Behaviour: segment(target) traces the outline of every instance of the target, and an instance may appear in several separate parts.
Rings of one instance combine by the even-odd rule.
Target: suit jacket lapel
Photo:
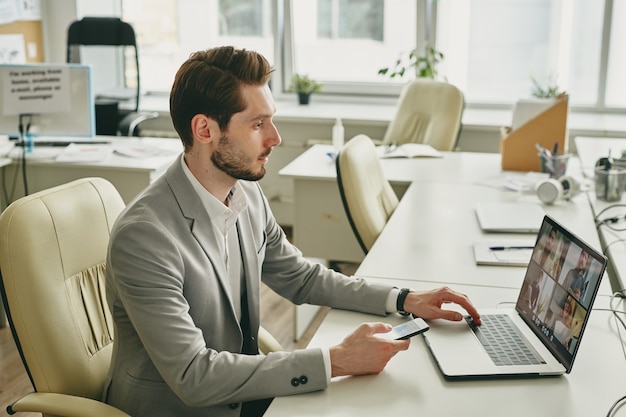
[[[183,214],[189,221],[190,231],[203,249],[210,261],[224,293],[224,299],[229,301],[233,318],[237,317],[232,303],[239,300],[232,300],[228,275],[224,263],[222,254],[220,254],[216,244],[211,245],[210,242],[215,242],[222,237],[216,235],[211,224],[211,220],[195,190],[185,175],[181,165],[180,161],[176,161],[168,170],[165,174],[168,182]]]

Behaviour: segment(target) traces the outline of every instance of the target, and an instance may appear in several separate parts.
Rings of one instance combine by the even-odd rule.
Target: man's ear
[[[218,124],[212,119],[206,116],[207,115],[197,114],[192,118],[191,125],[192,129],[192,133],[195,139],[204,144],[209,143],[215,139],[220,138],[220,133]]]

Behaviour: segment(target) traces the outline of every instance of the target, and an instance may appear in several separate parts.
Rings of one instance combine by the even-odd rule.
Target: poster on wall
[[[24,36],[21,34],[0,34],[0,64],[17,64],[26,63],[26,58],[24,44]]]
[[[18,20],[26,21],[27,20],[33,20],[37,21],[42,19],[40,0],[13,0],[18,3],[17,6]]]
[[[15,0],[0,0],[0,24],[4,24],[9,23],[16,21],[19,17],[18,6],[18,2]]]
[[[17,21],[36,21],[41,20],[41,5],[40,0],[0,0],[0,24],[5,24]]]

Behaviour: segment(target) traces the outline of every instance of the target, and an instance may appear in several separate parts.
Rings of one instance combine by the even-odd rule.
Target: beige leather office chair
[[[0,271],[2,275],[3,299],[15,341],[35,391],[18,400],[10,408],[12,412],[40,412],[46,415],[73,416],[126,416],[126,414],[99,401],[110,362],[113,336],[113,322],[105,302],[104,279],[105,260],[111,227],[125,205],[115,187],[103,179],[89,178],[79,180],[27,196],[11,204],[0,216]]]
[[[372,246],[398,204],[399,200],[383,173],[374,143],[367,135],[358,135],[346,142],[346,143],[337,156],[336,161],[337,179],[342,202],[352,229],[364,253],[368,252]]]
[[[387,145],[394,144],[398,145],[407,142],[426,143],[441,151],[452,151],[456,148],[461,126],[461,120],[464,108],[464,98],[462,92],[452,84],[425,78],[418,78],[405,86],[399,98],[396,114],[390,123],[383,138],[383,144]]]
[[[10,412],[40,412],[45,415],[72,416],[125,416],[128,415],[100,401],[112,354],[113,321],[105,300],[105,262],[110,231],[116,218],[124,207],[124,202],[112,184],[102,178],[85,178],[30,195],[14,202],[0,216],[0,267],[2,296],[15,341],[35,391],[16,401],[10,408]],[[280,349],[280,345],[264,330],[258,343],[266,349]]]

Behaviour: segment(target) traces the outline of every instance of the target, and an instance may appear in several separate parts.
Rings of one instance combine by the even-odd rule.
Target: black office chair
[[[124,50],[129,48],[133,51],[136,77],[136,91],[132,101],[134,105],[129,109],[120,109],[119,105],[123,99],[103,96],[96,98],[96,134],[107,135],[139,136],[139,125],[142,121],[159,116],[156,112],[139,112],[140,88],[139,56],[134,28],[129,24],[116,17],[86,17],[74,22],[69,26],[67,36],[67,63],[81,63],[80,46],[108,46]],[[124,56],[125,65],[126,67],[126,56]]]

